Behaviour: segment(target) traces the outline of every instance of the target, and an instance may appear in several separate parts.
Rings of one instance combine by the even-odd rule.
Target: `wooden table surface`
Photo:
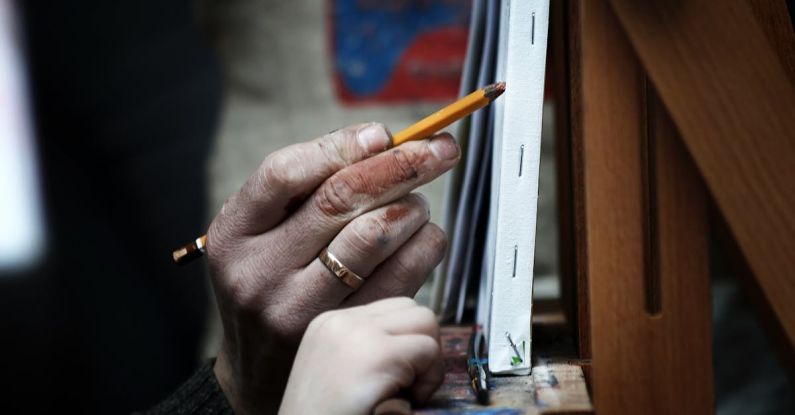
[[[467,372],[468,348],[470,336],[472,331],[470,327],[448,326],[442,328],[442,346],[447,371],[443,385],[431,399],[426,407],[415,409],[414,413],[425,415],[458,414],[528,414],[592,414],[592,407],[580,361],[571,358],[572,353],[560,353],[561,349],[568,349],[557,344],[554,340],[543,338],[544,344],[534,348],[534,362],[531,376],[508,376],[492,377],[489,385],[491,403],[487,406],[478,405]]]

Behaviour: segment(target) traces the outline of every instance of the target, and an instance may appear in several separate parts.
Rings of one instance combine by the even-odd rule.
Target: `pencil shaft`
[[[489,104],[490,102],[483,89],[480,89],[430,115],[405,129],[399,132],[393,136],[393,147],[408,141],[418,140],[426,138],[456,121]]]

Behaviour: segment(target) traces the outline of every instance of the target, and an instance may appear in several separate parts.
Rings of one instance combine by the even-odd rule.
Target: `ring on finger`
[[[319,260],[341,281],[354,290],[358,289],[365,281],[361,276],[352,271],[341,262],[336,256],[329,252],[327,247],[322,250],[318,256]]]

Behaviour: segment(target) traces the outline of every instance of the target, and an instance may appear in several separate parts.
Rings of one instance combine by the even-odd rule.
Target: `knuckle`
[[[351,232],[349,242],[356,251],[362,253],[367,253],[384,246],[389,243],[389,227],[381,218],[366,216],[358,219],[351,223]]]
[[[247,316],[255,315],[259,314],[262,301],[256,290],[251,288],[249,279],[242,277],[234,277],[226,280],[223,287],[233,307],[240,315]]]
[[[396,255],[392,264],[394,271],[391,279],[396,287],[406,287],[413,286],[415,279],[422,277],[422,275],[413,262],[407,262],[405,258]]]
[[[290,148],[285,148],[266,157],[260,170],[261,172],[257,177],[256,189],[268,189],[275,193],[279,193],[289,189],[302,181],[303,177],[303,171],[294,150]]]
[[[323,213],[329,216],[349,216],[355,209],[355,203],[352,201],[356,194],[355,188],[356,184],[359,180],[354,176],[341,174],[337,174],[328,179],[320,188],[315,199],[318,209]]]
[[[419,158],[414,153],[398,149],[394,149],[389,153],[391,157],[390,162],[395,172],[395,176],[398,181],[404,181],[416,179],[419,175],[418,162]]]

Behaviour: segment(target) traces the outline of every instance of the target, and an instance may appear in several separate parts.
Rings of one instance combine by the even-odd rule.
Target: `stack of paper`
[[[463,145],[464,160],[448,186],[447,225],[451,243],[448,259],[437,281],[437,309],[443,321],[463,323],[468,309],[476,308],[475,321],[483,326],[488,338],[489,368],[494,373],[527,374],[530,369],[532,290],[544,82],[549,7],[548,0],[517,0],[474,1],[468,54],[462,85],[462,94],[499,80],[507,83],[506,93],[487,109],[474,114],[469,121],[460,125],[458,135]]]

